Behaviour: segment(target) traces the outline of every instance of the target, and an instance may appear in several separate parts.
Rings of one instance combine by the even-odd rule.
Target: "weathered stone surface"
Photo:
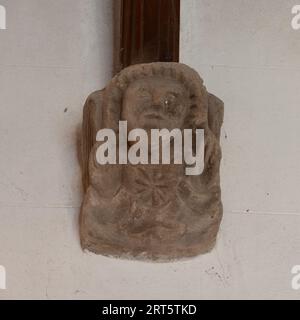
[[[217,98],[207,92],[202,80],[196,72],[186,65],[175,63],[154,63],[132,66],[125,69],[113,79],[104,90],[95,92],[88,98],[84,108],[82,155],[83,183],[86,190],[80,218],[80,233],[82,247],[98,254],[118,257],[162,261],[168,261],[190,257],[208,252],[214,247],[222,216],[222,209],[219,172],[221,153],[219,144],[220,132],[223,119],[223,103]],[[110,128],[117,131],[119,120],[128,120],[128,130],[135,128],[142,128],[146,130],[158,128],[205,129],[205,170],[200,176],[185,176],[184,165],[111,165],[99,166],[95,157],[97,145],[95,138],[98,130],[104,128]],[[159,120],[147,116],[148,111],[154,109],[160,116]],[[175,103],[165,103],[170,91],[174,93]]]

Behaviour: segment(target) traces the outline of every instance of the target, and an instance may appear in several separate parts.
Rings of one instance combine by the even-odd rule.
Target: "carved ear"
[[[89,166],[89,159],[91,151],[96,141],[96,135],[98,131],[102,128],[103,122],[103,99],[104,93],[102,89],[101,91],[97,91],[91,94],[86,101],[83,112],[82,136],[81,147],[81,155],[82,177],[84,189],[85,192],[89,184],[89,174],[88,170]]]
[[[223,122],[224,114],[224,103],[218,98],[212,94],[208,93],[208,122],[210,130],[211,130],[219,142],[219,140],[220,140],[221,128]]]
[[[109,86],[105,89],[103,99],[104,104],[103,105],[103,114],[102,112],[103,117],[102,122],[104,127],[107,128],[113,129],[117,134],[119,126],[119,122],[121,119],[121,114],[123,95],[123,91],[117,86],[118,76],[111,81],[111,82]]]

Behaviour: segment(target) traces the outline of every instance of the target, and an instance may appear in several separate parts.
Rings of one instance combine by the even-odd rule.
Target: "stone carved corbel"
[[[105,89],[93,93],[86,101],[83,117],[82,158],[83,182],[85,193],[80,220],[80,234],[82,247],[97,254],[134,259],[168,261],[191,257],[208,252],[214,247],[222,216],[222,209],[219,172],[221,159],[220,138],[220,131],[223,120],[223,103],[207,91],[200,76],[192,69],[184,64],[157,62],[130,66],[114,77]],[[184,170],[185,165],[130,165],[99,165],[96,160],[97,141],[96,136],[98,130],[105,128],[113,129],[117,134],[118,124],[122,120],[128,122],[128,131],[135,128],[150,129],[205,129],[205,164],[203,174],[196,176],[186,176]]]

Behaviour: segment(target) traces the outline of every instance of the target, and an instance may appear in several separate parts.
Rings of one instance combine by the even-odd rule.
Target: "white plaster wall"
[[[7,291],[0,290],[0,299],[61,299],[166,299],[285,298],[300,299],[300,293],[291,289],[291,267],[300,263],[300,199],[299,194],[300,164],[300,89],[300,33],[291,29],[291,9],[297,0],[182,0],[181,60],[197,69],[205,80],[208,89],[224,100],[226,109],[222,138],[223,155],[222,178],[224,217],[217,247],[209,254],[186,262],[166,264],[153,264],[110,259],[80,251],[78,233],[78,217],[81,198],[80,170],[76,155],[76,133],[81,120],[82,104],[89,93],[104,86],[111,76],[112,62],[112,0],[0,0],[7,10],[7,31],[0,30],[0,264],[7,268]]]

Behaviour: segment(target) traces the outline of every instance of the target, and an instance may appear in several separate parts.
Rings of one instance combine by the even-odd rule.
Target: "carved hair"
[[[188,93],[191,102],[190,107],[186,121],[186,125],[190,128],[202,128],[206,127],[208,110],[208,94],[201,78],[196,71],[186,65],[178,63],[150,63],[148,64],[142,64],[131,66],[123,70],[111,80],[105,91],[105,98],[106,104],[103,109],[103,120],[105,124],[105,127],[118,130],[118,122],[121,117],[122,105],[123,97],[128,87],[132,82],[149,77],[158,77],[176,80],[184,86]]]

